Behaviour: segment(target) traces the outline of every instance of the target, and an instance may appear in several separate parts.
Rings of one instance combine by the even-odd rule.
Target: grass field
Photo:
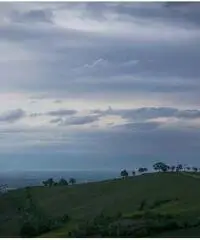
[[[71,220],[66,224],[59,228],[42,235],[41,237],[66,237],[68,232],[82,222],[88,220],[92,219],[103,212],[107,215],[112,216],[120,212],[124,216],[129,216],[137,212],[141,205],[141,202],[145,202],[143,207],[143,211],[150,209],[157,212],[165,214],[172,214],[187,219],[198,219],[200,216],[200,178],[196,177],[199,174],[169,173],[156,173],[152,174],[146,174],[139,176],[123,179],[67,186],[62,187],[58,186],[49,188],[47,187],[36,187],[30,188],[31,194],[39,209],[47,216],[56,218],[64,214],[68,214]],[[20,221],[20,216],[17,210],[20,207],[24,207],[26,200],[26,189],[18,189],[5,194],[0,197],[0,236],[9,237],[15,237],[19,236]],[[189,236],[200,236],[200,226],[184,230],[171,231],[160,233],[158,237]]]

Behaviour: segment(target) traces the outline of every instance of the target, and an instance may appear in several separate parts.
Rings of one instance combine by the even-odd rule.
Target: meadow
[[[48,227],[38,235],[38,233],[32,236],[47,237],[94,236],[122,236],[127,234],[127,236],[142,236],[162,237],[200,236],[200,177],[199,173],[171,172],[160,172],[156,173],[146,173],[139,176],[135,176],[119,179],[97,182],[65,186],[41,187],[33,187],[15,190],[7,193],[0,196],[0,237],[17,237],[22,236],[20,230],[27,219],[35,224],[40,221],[46,224],[51,218],[51,223],[54,222],[53,227]],[[146,227],[152,225],[152,230]],[[108,230],[106,226],[111,226]],[[61,219],[65,216],[64,220]]]

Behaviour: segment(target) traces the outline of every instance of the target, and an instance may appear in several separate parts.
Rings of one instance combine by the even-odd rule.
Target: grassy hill
[[[41,237],[67,237],[69,232],[88,221],[92,221],[96,216],[103,215],[111,217],[109,224],[115,222],[119,225],[119,217],[121,223],[127,223],[135,226],[138,222],[145,223],[152,217],[152,214],[157,215],[169,216],[182,224],[179,229],[165,229],[161,230],[157,233],[153,232],[153,236],[159,237],[188,236],[200,236],[200,223],[199,219],[200,215],[200,178],[194,176],[198,174],[174,173],[155,173],[122,179],[75,185],[74,186],[36,187],[31,188],[28,190],[33,200],[37,207],[37,213],[49,218],[57,219],[66,214],[69,216],[70,220],[59,227],[46,233],[41,235]],[[15,237],[20,236],[20,229],[23,217],[20,210],[27,207],[27,189],[19,189],[0,196],[0,236],[7,237]],[[150,213],[151,217],[146,217]],[[188,223],[194,223],[189,226]]]

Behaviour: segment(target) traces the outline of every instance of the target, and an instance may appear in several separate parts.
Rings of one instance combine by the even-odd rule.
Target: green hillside
[[[26,216],[24,217],[21,209],[27,208],[27,191],[28,191],[36,209],[34,207],[34,215],[37,219],[41,218],[48,219],[48,218],[57,219],[67,214],[70,218],[65,222],[63,221],[56,229],[50,230],[46,233],[39,236],[44,237],[67,237],[69,233],[82,226],[86,223],[91,225],[91,221],[98,216],[105,216],[111,219],[106,219],[108,225],[113,222],[127,224],[136,226],[139,222],[144,225],[153,218],[155,224],[155,217],[161,220],[156,219],[156,223],[171,219],[168,224],[173,225],[171,220],[179,222],[178,227],[166,228],[162,227],[162,229],[156,232],[152,232],[151,236],[167,236],[171,237],[176,236],[200,236],[200,223],[199,219],[200,215],[200,178],[194,176],[198,174],[181,173],[162,173],[146,174],[139,176],[122,179],[76,185],[72,186],[36,187],[25,189],[16,190],[0,196],[0,236],[7,237],[15,237],[20,236],[20,229]]]

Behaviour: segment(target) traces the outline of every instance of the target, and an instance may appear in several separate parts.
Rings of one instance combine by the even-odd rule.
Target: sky
[[[200,66],[200,3],[130,2],[82,2],[78,3],[30,2],[0,2],[0,8],[0,171],[43,170],[116,170],[124,168],[133,169],[140,167],[150,167],[157,161],[163,161],[170,164],[180,163],[200,166]]]

